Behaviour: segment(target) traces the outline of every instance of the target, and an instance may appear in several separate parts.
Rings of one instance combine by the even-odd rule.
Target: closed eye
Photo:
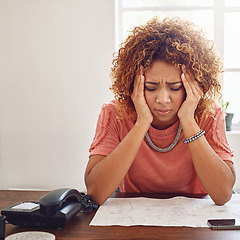
[[[176,88],[174,87],[170,87],[170,90],[174,91],[178,91],[183,87],[181,86]]]
[[[172,83],[167,83],[168,87],[171,91],[179,91],[183,86],[181,82],[174,82]],[[153,91],[157,90],[159,85],[158,83],[150,82],[146,82],[145,85],[145,90],[149,91]]]
[[[159,84],[154,82],[146,82],[145,85],[145,89],[148,91],[154,91],[158,88]]]
[[[182,84],[181,82],[177,82],[175,83],[168,83],[169,89],[173,91],[177,91],[181,89],[183,85]]]
[[[157,88],[156,87],[152,88],[154,87],[149,87],[145,86],[145,89],[148,91],[155,91]]]

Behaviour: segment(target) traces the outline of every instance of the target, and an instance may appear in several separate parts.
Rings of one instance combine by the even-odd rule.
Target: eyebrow
[[[170,85],[181,84],[183,83],[179,81],[177,82],[172,82],[166,84]]]
[[[183,83],[179,81],[177,82],[167,82],[168,86],[169,85],[181,84]],[[157,82],[152,82],[148,81],[144,83],[146,84],[159,85],[159,83]]]

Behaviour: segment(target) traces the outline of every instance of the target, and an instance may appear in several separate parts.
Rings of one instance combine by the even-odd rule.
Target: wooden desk
[[[171,239],[192,240],[217,240],[240,239],[240,230],[212,230],[208,228],[200,228],[178,227],[134,226],[129,227],[117,226],[88,226],[95,213],[94,211],[90,213],[80,213],[66,226],[62,229],[42,229],[39,231],[44,231],[52,233],[55,235],[57,240],[100,239],[134,239],[138,240],[143,239],[145,240],[156,239],[173,240]],[[0,209],[2,209],[13,204],[23,201],[37,201],[47,192],[33,191],[16,191],[0,190]],[[169,198],[177,195],[161,194],[142,195],[136,194],[127,194],[117,193],[112,197],[133,197],[144,196],[162,198]],[[6,236],[14,233],[33,230],[37,229],[31,229],[21,228],[10,224],[6,224]],[[195,197],[201,197],[201,195],[195,195]]]

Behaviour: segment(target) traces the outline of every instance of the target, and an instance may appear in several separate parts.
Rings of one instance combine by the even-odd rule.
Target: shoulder
[[[121,115],[118,110],[116,101],[114,100],[107,103],[103,104],[101,108],[101,111],[99,115],[99,122],[101,122],[103,126],[112,125],[119,126],[131,125],[132,123],[131,119],[130,119],[128,114],[127,114],[124,116]]]
[[[102,109],[103,108],[111,110],[116,110],[116,101],[114,100],[111,101],[107,103],[105,103],[102,105]]]
[[[115,116],[117,118],[119,115],[119,113],[118,113],[115,100],[113,100],[108,103],[104,103],[101,108],[101,112],[100,115],[105,115],[106,118],[107,116],[107,118]]]
[[[109,117],[113,117],[118,120],[128,121],[132,122],[130,115],[125,111],[122,112],[117,103],[116,100],[113,100],[108,103],[103,104],[102,107],[101,112],[105,112]]]
[[[213,115],[217,116],[220,115],[225,116],[225,112],[223,108],[222,108],[218,102],[215,102],[214,108],[214,112],[215,114]]]
[[[215,102],[214,105],[213,112],[209,113],[206,113],[206,111],[203,112],[201,119],[199,123],[199,125],[204,127],[207,126],[214,124],[216,124],[220,121],[224,121],[225,116],[225,112],[221,106],[220,106],[218,102]]]
[[[225,112],[221,106],[216,102],[214,106],[214,111],[208,114],[204,113],[200,121],[199,126],[202,130],[205,130],[206,134],[205,133],[206,138],[218,139],[222,136],[224,136],[226,135],[225,122]]]
[[[205,130],[206,134],[205,135],[208,141],[213,148],[218,154],[222,154],[220,157],[225,160],[231,160],[233,156],[232,150],[230,148],[227,138],[226,133],[225,116],[226,114],[224,109],[217,103],[216,102],[214,108],[214,112],[213,114],[208,116],[203,120],[201,121],[201,125],[199,124],[200,128],[204,130]]]

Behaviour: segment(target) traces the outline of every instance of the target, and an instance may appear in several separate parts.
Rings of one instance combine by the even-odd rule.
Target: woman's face
[[[155,61],[152,65],[152,67],[145,72],[145,98],[148,105],[153,115],[153,119],[152,126],[158,129],[166,129],[178,120],[177,113],[182,104],[185,99],[185,89],[182,82],[181,75],[181,70],[172,65],[162,61]]]

